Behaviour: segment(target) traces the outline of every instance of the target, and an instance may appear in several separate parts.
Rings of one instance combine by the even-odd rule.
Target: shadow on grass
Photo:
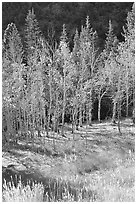
[[[39,147],[36,146],[31,143],[27,144],[23,144],[19,143],[21,144],[16,143],[18,144],[13,144],[11,141],[7,150],[5,147],[3,151],[5,152],[9,152],[13,154],[15,154],[19,156],[20,156],[20,154],[16,152],[11,151],[14,150],[24,150],[22,151],[26,150],[36,153],[42,154],[42,155],[44,154],[48,156],[51,156],[52,155],[52,151],[47,149],[48,148],[43,148],[39,146]]]

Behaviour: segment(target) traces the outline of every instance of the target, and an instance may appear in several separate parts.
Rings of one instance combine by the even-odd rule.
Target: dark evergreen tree
[[[33,7],[31,11],[30,9],[29,12],[26,18],[25,33],[25,39],[26,51],[25,49],[26,53],[25,53],[26,55],[27,63],[29,66],[33,66],[33,64],[36,64],[39,60],[38,50],[39,48],[39,40],[41,35],[41,31],[40,31],[38,23],[36,19],[35,12],[34,14],[34,10]]]

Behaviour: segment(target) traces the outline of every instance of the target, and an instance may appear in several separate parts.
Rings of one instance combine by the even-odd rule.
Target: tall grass
[[[30,185],[29,181],[28,183],[25,187],[22,183],[21,180],[21,178],[17,184],[16,185],[13,181],[7,183],[5,179],[3,185],[3,191],[2,198],[3,202],[33,202],[37,201],[38,202],[42,202],[43,200],[44,187],[43,186],[41,183],[36,183],[32,182],[31,185]],[[12,180],[12,178],[10,179]]]
[[[86,173],[85,169],[91,169],[91,159],[86,159],[82,164],[77,163],[77,157],[65,157],[61,166],[63,174],[58,179],[54,179],[55,177],[55,171],[51,179],[46,183],[43,180],[43,183],[29,182],[25,186],[22,181],[18,179],[18,183],[13,182],[12,177],[10,182],[7,183],[5,179],[3,185],[3,189],[2,200],[5,202],[75,202],[73,201],[82,202],[113,202],[135,202],[135,157],[134,152],[130,151],[122,157],[117,156],[115,152],[110,162],[111,164],[113,158],[113,165],[106,165],[104,169],[102,166],[97,170]],[[83,171],[83,174],[78,173]],[[98,164],[99,163],[93,163]]]
[[[80,176],[81,175],[76,175],[71,177],[61,178],[56,179],[55,182],[50,181],[46,184],[32,182],[32,183],[28,182],[28,183],[25,187],[21,182],[21,180],[15,185],[12,181],[7,184],[5,179],[3,186],[3,201],[8,202],[75,202],[73,201],[82,202],[113,202],[111,201],[118,202],[135,202],[135,173],[134,164],[135,160],[134,153],[128,156],[124,162],[124,164],[122,160],[118,160],[119,166],[114,169],[108,169],[101,171],[97,171],[93,173]]]
[[[69,182],[65,181],[57,180],[57,182],[51,187],[49,182],[48,186],[44,186],[43,184],[39,183],[28,183],[25,187],[21,182],[21,180],[19,181],[17,185],[15,185],[12,181],[7,183],[6,184],[6,180],[5,179],[3,186],[3,193],[2,198],[3,202],[58,202],[70,202],[79,201],[77,202],[84,201],[94,201],[95,199],[95,195],[91,192],[84,186],[80,189],[76,188],[71,188]]]

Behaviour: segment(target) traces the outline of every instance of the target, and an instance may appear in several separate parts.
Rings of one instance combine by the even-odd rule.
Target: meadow
[[[3,180],[2,195],[2,200],[5,202],[50,202],[72,202],[76,201],[79,202],[83,201],[98,202],[135,202],[135,128],[130,119],[121,120],[121,129],[122,135],[119,134],[117,126],[110,123],[110,121],[104,121],[101,123],[94,122],[91,126],[85,126],[81,127],[72,134],[70,124],[65,124],[65,137],[62,137],[59,133],[51,132],[49,138],[44,137],[43,134],[40,138],[36,137],[34,143],[32,144],[31,140],[27,144],[25,140],[19,140],[17,144],[10,143],[3,145],[2,158],[2,176]]]

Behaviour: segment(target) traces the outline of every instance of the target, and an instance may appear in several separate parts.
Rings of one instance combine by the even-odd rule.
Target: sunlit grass
[[[85,201],[90,202],[88,201],[105,202],[134,202],[135,196],[135,191],[134,186],[135,180],[134,163],[135,161],[134,154],[130,153],[129,154],[124,162],[120,159],[117,159],[118,168],[113,169],[96,171],[90,174],[86,174],[82,176],[78,175],[72,175],[70,178],[66,173],[65,177],[60,177],[54,185],[55,186],[51,186],[50,183],[45,186],[41,183],[35,183],[33,182],[30,186],[30,182],[25,186],[22,185],[21,180],[20,180],[16,187],[13,182],[6,184],[6,181],[4,182],[3,187],[3,201],[8,202],[44,202],[42,201],[53,202],[57,201],[60,202],[75,202],[73,201],[81,202]],[[67,158],[64,159],[64,164],[70,163],[70,158],[67,162]]]
[[[41,202],[43,201],[43,197],[44,189],[43,185],[39,183],[36,184],[34,183],[33,182],[31,187],[29,183],[25,186],[22,185],[21,180],[20,180],[17,185],[16,187],[13,182],[8,182],[8,184],[7,185],[6,180],[3,185],[3,193],[2,198],[3,202],[37,202]]]
[[[88,142],[86,145],[85,136],[85,127],[75,134],[75,142],[73,139],[67,140],[56,140],[56,152],[54,149],[52,140],[46,143],[45,143],[47,152],[44,154],[36,153],[34,154],[32,150],[16,149],[14,148],[11,153],[8,153],[9,157],[14,153],[14,159],[20,160],[18,155],[15,154],[20,152],[20,157],[26,165],[29,163],[31,173],[31,167],[37,170],[37,167],[39,167],[37,174],[38,176],[40,172],[43,178],[50,177],[50,183],[45,183],[42,179],[42,183],[31,182],[26,185],[20,181],[14,185],[13,181],[7,184],[5,180],[3,187],[3,201],[8,202],[75,202],[73,201],[82,202],[123,202],[135,202],[135,166],[134,131],[126,125],[127,129],[123,128],[122,136],[118,135],[117,128],[105,123],[102,123],[97,125],[95,124],[88,129]],[[82,130],[83,137],[79,136]]]

